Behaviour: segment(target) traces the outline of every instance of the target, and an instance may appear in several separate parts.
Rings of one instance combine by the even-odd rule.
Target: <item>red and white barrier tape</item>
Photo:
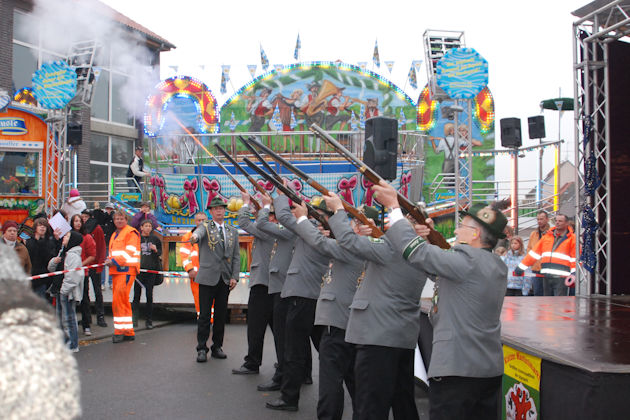
[[[32,280],[44,278],[58,275],[63,274],[74,271],[80,271],[82,270],[96,268],[104,265],[104,263],[100,263],[102,264],[95,264],[74,269],[70,270],[63,270],[49,273],[32,276],[27,278],[27,280]]]

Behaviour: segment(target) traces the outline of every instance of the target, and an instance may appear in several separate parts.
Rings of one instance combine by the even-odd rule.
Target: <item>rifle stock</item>
[[[247,140],[262,150],[279,163],[301,178],[313,188],[323,195],[328,195],[329,190],[310,177],[305,173],[269,148],[265,145],[255,140]],[[373,224],[369,223],[369,219],[364,214],[354,207],[349,204],[345,200],[341,199],[341,201],[345,211],[365,225],[372,228],[371,236],[377,238],[383,235],[383,233],[378,227]]]
[[[300,204],[304,202],[308,210],[308,214],[319,222],[323,228],[331,232],[330,234],[333,239],[334,237],[328,223],[322,215],[310,204],[306,202],[294,191],[287,187],[281,182],[265,172],[250,160],[247,158],[243,158],[244,162],[252,169],[265,179],[273,183],[276,187],[279,190],[295,203]]]
[[[357,158],[353,153],[348,150],[320,127],[313,123],[309,128],[319,137],[332,146],[339,153],[343,156],[361,172],[368,180],[374,184],[378,184],[383,178]],[[418,222],[428,226],[423,213],[421,209],[407,198],[401,194],[397,192],[399,205]],[[429,242],[444,249],[449,249],[450,246],[443,236],[437,231],[429,226],[431,230],[428,238]]]

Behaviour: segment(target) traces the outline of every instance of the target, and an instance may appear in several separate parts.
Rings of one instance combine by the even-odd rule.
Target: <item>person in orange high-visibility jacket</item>
[[[180,256],[184,269],[189,275],[190,285],[194,300],[197,316],[199,316],[199,284],[194,281],[199,269],[198,245],[189,242],[192,235],[192,230],[183,236],[182,242],[184,242],[180,248]],[[195,225],[198,226],[204,222],[208,218],[206,214],[201,211],[194,216]]]
[[[110,267],[109,271],[112,276],[113,284],[113,294],[112,305],[114,329],[113,343],[118,343],[124,340],[132,341],[135,337],[132,318],[132,309],[128,298],[140,268],[140,236],[137,230],[128,225],[126,216],[121,210],[114,213],[113,219],[116,230],[112,235],[109,244],[109,258],[104,262]]]
[[[544,293],[545,296],[566,296],[568,291],[567,287],[564,282],[566,278],[575,272],[576,266],[576,248],[575,237],[572,230],[569,226],[567,216],[559,213],[556,217],[556,226],[547,231],[533,249],[530,250],[514,272],[517,275],[522,275],[524,270],[533,265],[536,261],[540,260],[541,264],[541,268],[540,272],[544,277],[543,281]]]

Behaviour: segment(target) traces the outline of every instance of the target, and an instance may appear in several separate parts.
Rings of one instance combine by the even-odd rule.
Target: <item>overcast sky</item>
[[[293,53],[298,32],[302,43],[300,61],[339,60],[353,64],[366,60],[372,70],[372,53],[377,38],[381,61],[395,61],[391,76],[383,64],[376,70],[417,100],[420,90],[415,90],[406,83],[407,74],[412,60],[424,59],[422,36],[426,29],[464,31],[467,46],[475,49],[489,62],[489,87],[495,99],[497,143],[500,147],[498,131],[499,119],[507,117],[521,117],[524,147],[535,143],[527,137],[527,117],[540,114],[540,100],[557,97],[560,88],[563,96],[573,97],[572,51],[573,47],[572,24],[576,19],[570,13],[589,2],[584,0],[474,1],[457,0],[445,1],[380,1],[364,0],[360,2],[321,0],[317,2],[287,1],[228,1],[220,2],[200,0],[100,0],[165,38],[177,46],[174,51],[162,54],[162,79],[175,75],[171,66],[178,66],[178,74],[194,76],[206,83],[222,105],[228,97],[251,79],[246,66],[250,64],[258,64],[257,75],[261,74],[259,44],[263,47],[272,65],[294,63]],[[568,143],[562,155],[573,160],[573,112],[566,112],[562,119],[562,136]],[[521,179],[534,179],[537,172],[538,153],[530,152],[520,161]],[[558,139],[558,112],[545,111],[547,140]],[[221,67],[231,65],[232,86],[228,85],[227,95],[219,94]],[[507,158],[497,158],[497,179],[508,179],[510,173]],[[545,152],[544,172],[552,169],[552,152]],[[425,85],[427,78],[424,62],[419,76],[419,88]]]

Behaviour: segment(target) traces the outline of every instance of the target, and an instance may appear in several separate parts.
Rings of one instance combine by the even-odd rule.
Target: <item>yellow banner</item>
[[[504,374],[512,378],[513,378],[527,386],[538,391],[540,390],[541,362],[540,358],[518,351],[508,346],[504,345],[503,347],[504,357]]]

